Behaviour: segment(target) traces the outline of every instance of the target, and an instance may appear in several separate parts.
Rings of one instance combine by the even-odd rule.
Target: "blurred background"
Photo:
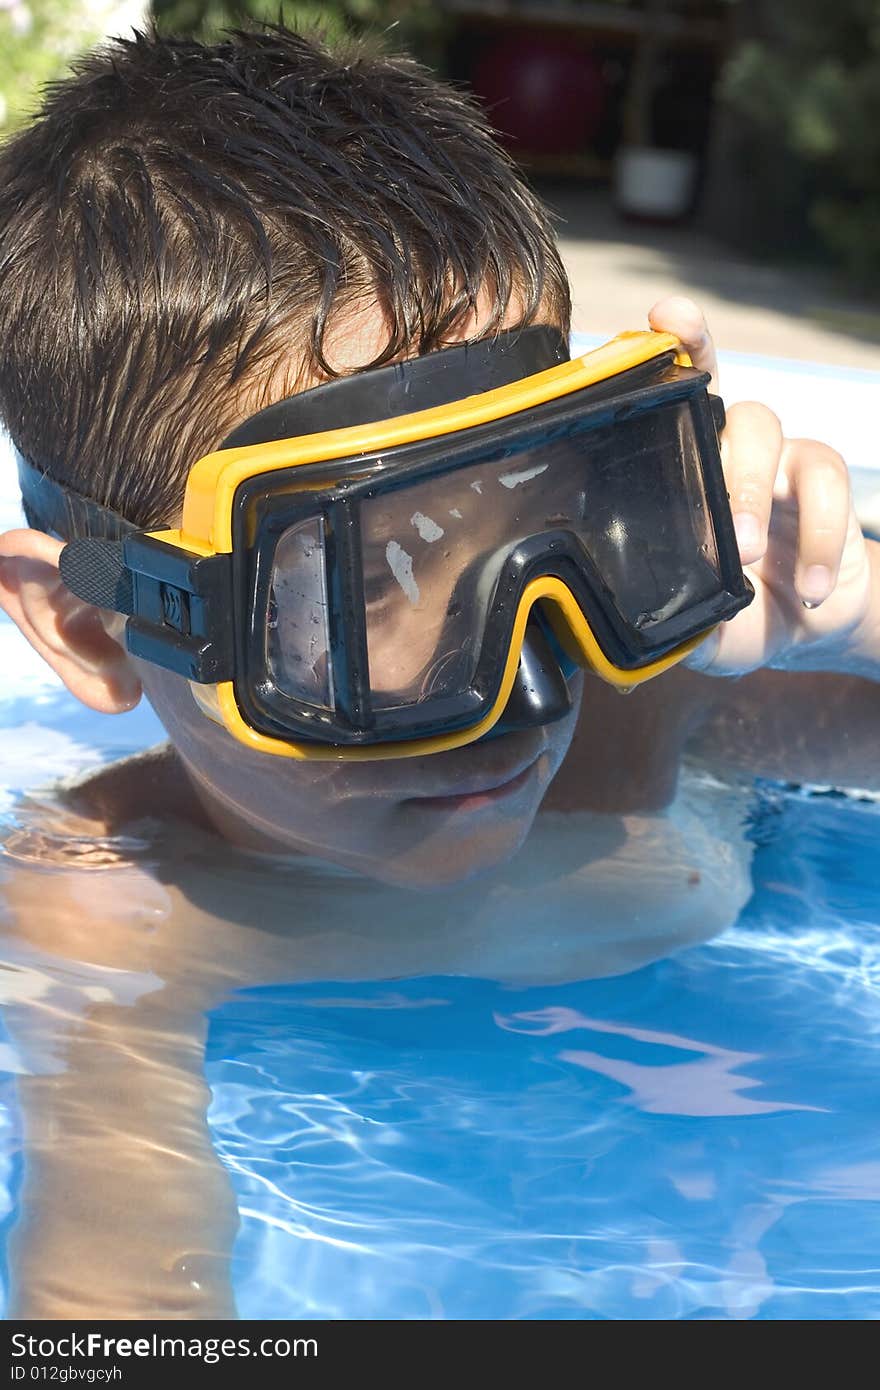
[[[384,35],[389,49],[407,49],[439,72],[476,90],[512,153],[558,215],[563,250],[574,282],[576,326],[600,336],[639,323],[656,294],[685,287],[705,304],[720,342],[734,349],[880,369],[880,0],[518,0],[339,0],[324,4],[257,0],[0,0],[0,133],[13,129],[35,105],[41,84],[63,73],[72,57],[108,33],[122,33],[151,14],[166,31],[209,36],[248,17]]]

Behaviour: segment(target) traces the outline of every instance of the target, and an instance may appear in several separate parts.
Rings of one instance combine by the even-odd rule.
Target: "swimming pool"
[[[214,1139],[235,1185],[242,1223],[235,1259],[235,1290],[244,1316],[524,1318],[873,1318],[880,1315],[880,1149],[876,1076],[880,1030],[880,949],[876,905],[877,804],[768,788],[758,788],[752,810],[755,892],[735,928],[715,943],[621,978],[522,991],[449,978],[353,988],[312,987],[247,992],[212,1018],[209,1061]]]
[[[242,1317],[471,1318],[872,1318],[880,1316],[880,1132],[875,1074],[880,1033],[880,898],[876,874],[880,803],[872,796],[757,782],[744,804],[752,858],[752,892],[734,927],[721,937],[623,977],[523,988],[453,977],[270,986],[242,991],[210,1014],[207,1051],[211,1139],[232,1184],[241,1224],[232,1259],[236,1302]],[[0,659],[9,673],[0,695],[0,814],[12,818],[20,791],[150,744],[161,734],[149,711],[101,720],[67,698],[6,624],[0,624]],[[776,393],[788,428],[838,439],[841,431],[785,417],[816,407],[807,369],[740,359],[725,363],[728,396]],[[0,1044],[0,1216],[6,1236],[16,1216],[21,1177],[16,1050]],[[866,453],[870,373],[823,377],[825,404],[852,435],[860,494],[868,502],[880,477]],[[13,522],[14,495],[8,473],[0,469],[0,526]],[[771,385],[760,393],[749,382],[749,372]]]

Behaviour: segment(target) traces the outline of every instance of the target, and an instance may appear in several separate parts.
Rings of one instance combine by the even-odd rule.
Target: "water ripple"
[[[373,1318],[859,1318],[880,1316],[880,1147],[876,1089],[880,944],[876,927],[877,805],[766,787],[753,815],[756,889],[737,926],[723,938],[621,979],[517,990],[457,978],[339,988],[297,987],[244,993],[214,1017],[210,1066],[214,1139],[238,1191],[242,1225],[236,1253],[236,1289],[243,1316]]]

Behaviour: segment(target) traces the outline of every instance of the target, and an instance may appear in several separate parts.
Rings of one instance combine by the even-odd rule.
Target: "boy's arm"
[[[703,703],[704,716],[695,721],[686,748],[704,765],[723,775],[729,771],[793,782],[806,782],[880,792],[880,681],[850,675],[821,672],[792,673],[773,670],[763,670],[729,682],[710,681],[708,677],[692,676],[695,703]]]
[[[691,697],[706,710],[690,745],[706,763],[775,778],[880,791],[880,542],[868,541],[866,545],[870,573],[869,596],[863,621],[856,628],[797,652],[792,662],[795,669],[761,669],[736,679],[717,681],[692,673]]]
[[[236,1317],[228,1265],[239,1219],[231,1186],[212,1146],[206,1119],[209,1096],[204,1074],[206,1018],[195,1010],[175,1011],[169,999],[149,994],[132,1005],[102,1004],[77,1021],[42,1013],[43,1045],[51,1038],[62,1066],[56,1073],[21,1076],[18,1087],[24,1150],[18,1219],[11,1235],[8,1257],[10,1288],[8,1316],[18,1319],[208,1319]],[[40,1021],[34,1008],[25,1024],[20,1007],[11,1010],[10,1033],[21,1044],[23,1031]]]
[[[22,1068],[16,1087],[23,1131],[22,1184],[9,1250],[10,1315],[17,1318],[234,1318],[229,1261],[239,1220],[231,1184],[210,1140],[204,1054],[208,1012],[238,987],[290,977],[291,949],[282,937],[215,918],[189,907],[185,896],[136,863],[107,864],[113,843],[103,836],[100,822],[53,820],[47,835],[26,830],[0,861],[0,990],[4,1021]],[[65,842],[66,861],[45,866],[35,861],[59,837]]]
[[[200,971],[187,946],[186,929],[166,915],[162,887],[136,867],[102,868],[99,841],[93,862],[77,868],[44,868],[10,856],[0,866],[1,957],[4,963],[3,1020],[22,1065],[16,1088],[22,1128],[22,1184],[9,1245],[9,1315],[18,1319],[235,1317],[228,1267],[238,1216],[229,1180],[213,1149],[206,1119],[209,1095],[204,1073],[206,1013],[222,996],[223,980]]]

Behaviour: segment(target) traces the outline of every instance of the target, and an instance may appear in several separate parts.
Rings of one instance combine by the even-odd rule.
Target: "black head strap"
[[[28,515],[41,530],[60,537],[101,538],[116,541],[140,529],[117,513],[59,483],[27,460],[17,449],[13,449],[17,465],[22,501]]]
[[[512,330],[477,342],[455,346],[338,379],[281,400],[250,417],[225,438],[220,448],[234,448],[365,424],[447,404],[468,396],[499,388],[570,360],[566,339],[555,327],[537,326],[522,330]]]
[[[138,528],[118,514],[62,485],[30,464],[18,451],[14,449],[23,504],[28,517],[44,531],[62,538],[73,537],[61,552],[59,570],[63,582],[77,596],[98,607],[126,614],[134,613],[132,576],[125,564],[123,546],[125,536],[137,534]]]

